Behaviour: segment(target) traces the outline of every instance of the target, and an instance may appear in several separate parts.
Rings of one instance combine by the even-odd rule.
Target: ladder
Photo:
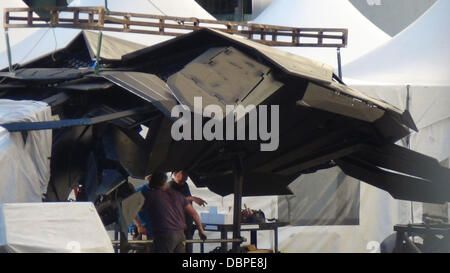
[[[315,47],[342,48],[347,46],[348,30],[337,28],[298,28],[272,25],[241,23],[237,22],[208,20],[195,18],[167,16],[110,11],[102,7],[41,7],[37,8],[4,8],[4,30],[11,28],[40,28],[51,27],[120,32],[172,36],[178,36],[204,28],[209,28],[245,37],[251,40],[268,46],[289,47]],[[44,18],[37,15],[38,11],[50,13],[50,17]]]

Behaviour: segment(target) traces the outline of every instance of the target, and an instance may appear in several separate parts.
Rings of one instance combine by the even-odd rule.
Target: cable
[[[37,46],[48,32],[51,29],[47,29],[37,42],[31,49],[18,63],[22,63],[23,60],[26,59]],[[14,68],[13,71],[15,70]]]
[[[48,28],[44,33],[39,39],[37,42],[30,50],[17,64],[12,67],[12,71],[10,72],[14,72],[20,65],[18,64],[22,63],[23,60],[27,58],[40,42],[47,33],[49,30]],[[1,83],[8,77],[4,77],[0,80],[0,84]]]
[[[153,6],[161,13],[165,16],[167,16],[167,14],[158,7],[157,8],[157,4],[156,6],[152,1],[153,0],[148,0],[149,3]]]
[[[54,39],[55,44],[55,48],[51,56],[54,63],[55,61],[56,63],[56,60],[54,56],[55,52],[56,53],[58,45],[57,47],[57,40],[54,28],[52,26],[51,30],[52,28],[52,31]]]

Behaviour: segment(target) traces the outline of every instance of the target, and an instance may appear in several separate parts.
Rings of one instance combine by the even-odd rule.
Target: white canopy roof
[[[420,18],[413,24],[395,37],[388,43],[378,48],[347,65],[343,69],[344,78],[345,77],[366,81],[396,84],[425,85],[450,85],[450,18],[448,14],[450,10],[450,1],[446,0],[440,0],[433,6]]]
[[[4,8],[21,7],[27,7],[27,5],[21,0],[1,0],[0,3],[0,22],[1,26],[0,45],[0,52],[2,52],[6,50],[6,45],[3,26],[3,21],[4,23],[3,16],[4,18],[3,13]],[[10,30],[11,35],[10,36],[10,45],[13,46],[19,43],[24,40],[24,39],[39,30],[37,29],[32,28],[28,28],[26,29],[22,29]]]
[[[263,13],[254,20],[255,23],[282,25],[297,27],[330,28],[347,28],[349,31],[348,47],[341,50],[343,64],[350,62],[364,54],[379,46],[391,38],[367,19],[347,0],[316,0],[312,1],[308,0],[275,0]],[[287,51],[326,63],[336,68],[337,64],[336,49],[332,48],[285,48]]]
[[[12,47],[12,63],[25,63],[43,55],[66,46],[80,31],[75,29],[45,28],[38,30],[19,43]],[[128,1],[116,0],[108,0],[108,8],[112,11],[151,14],[158,15],[165,15],[187,17],[195,17],[203,19],[215,19],[193,0],[133,0],[131,6]],[[129,33],[105,32],[108,35],[148,46],[173,38],[168,36],[149,35]],[[75,0],[69,6],[104,6],[104,0]],[[9,64],[4,50],[0,55],[0,69],[5,67]],[[17,32],[25,29],[10,29],[10,38],[13,40]]]

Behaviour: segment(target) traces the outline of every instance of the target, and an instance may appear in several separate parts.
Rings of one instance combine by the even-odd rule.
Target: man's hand
[[[185,208],[185,210],[193,219],[196,225],[199,232],[199,235],[202,240],[206,240],[207,238],[207,237],[203,228],[199,215],[190,203],[188,203],[188,204]]]
[[[193,196],[192,195],[192,199],[197,205],[202,206],[208,205],[207,204],[207,202],[200,198]]]
[[[204,230],[199,230],[199,235],[202,240],[206,240],[207,238],[207,236]]]
[[[147,231],[146,228],[141,225],[139,226],[137,226],[139,236],[140,235],[147,235]]]

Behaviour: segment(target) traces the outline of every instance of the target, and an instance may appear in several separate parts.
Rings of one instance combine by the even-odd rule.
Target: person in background
[[[185,170],[180,170],[172,173],[172,180],[168,183],[168,187],[182,194],[186,197],[187,200],[191,205],[193,201],[200,206],[204,206],[208,203],[202,199],[198,197],[192,196],[187,182],[188,174]],[[193,223],[193,219],[189,215],[185,215],[187,228],[186,229],[185,235],[188,240],[192,239],[195,231]],[[186,253],[193,253],[193,248],[192,244],[186,244]]]
[[[151,176],[145,177],[146,183],[136,189],[136,191],[141,192],[145,199],[145,202],[143,207],[138,213],[136,217],[134,218],[132,223],[130,224],[129,231],[133,236],[133,240],[143,240],[142,235],[146,235],[148,240],[152,240],[152,231],[148,214],[148,210],[144,209],[146,205],[145,205],[148,201],[148,195],[152,189],[149,184]],[[150,248],[147,248],[145,252],[150,252]]]
[[[186,223],[185,214],[189,215],[195,222],[199,231],[200,238],[204,240],[207,238],[198,214],[184,195],[177,191],[168,187],[167,178],[167,174],[160,172],[156,172],[151,175],[149,184],[151,189],[148,195],[148,201],[145,208],[148,212],[152,230],[152,234],[154,239],[154,252],[161,253],[183,253],[186,251],[185,244],[186,237],[185,236]]]

